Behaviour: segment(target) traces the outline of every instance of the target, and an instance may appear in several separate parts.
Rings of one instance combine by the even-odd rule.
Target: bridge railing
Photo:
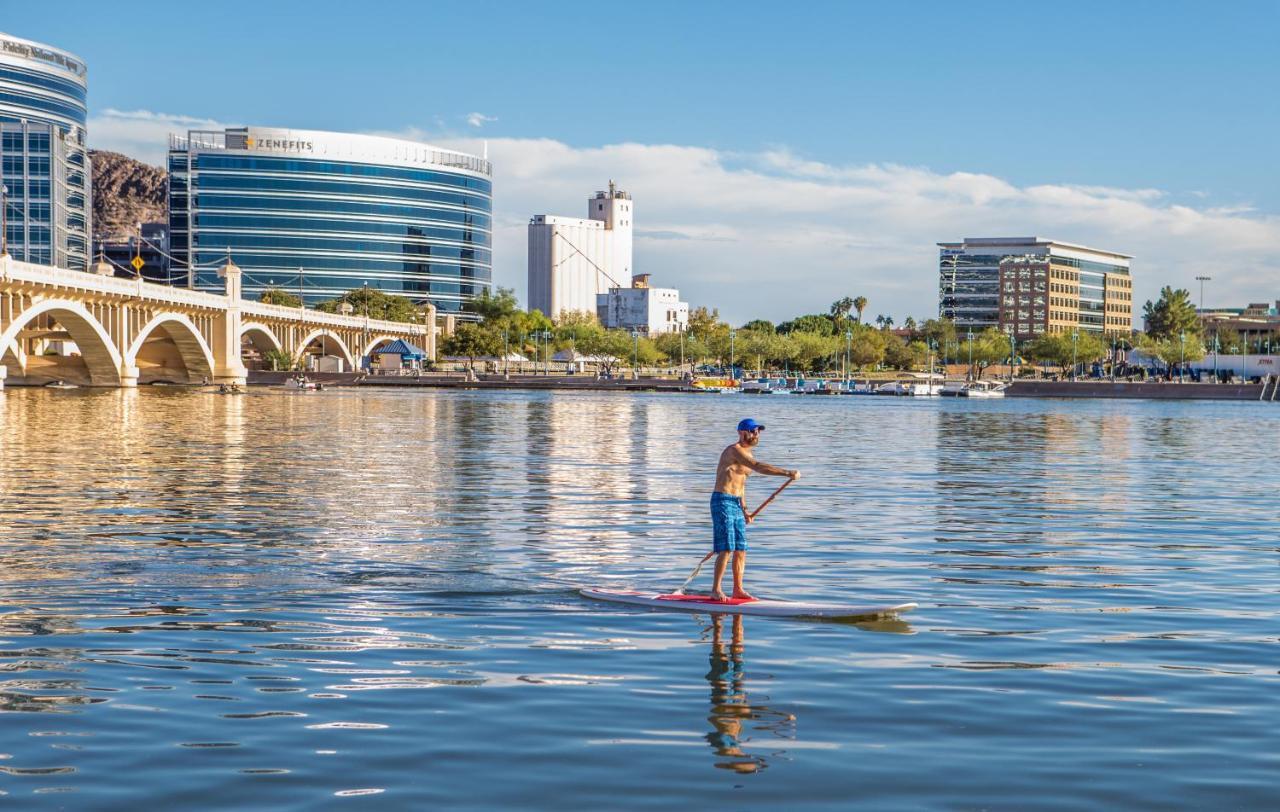
[[[225,295],[154,283],[141,280],[106,276],[18,261],[6,256],[0,259],[0,284],[14,282],[24,284],[43,285],[79,291],[216,310],[226,310],[229,302]],[[241,313],[248,316],[273,318],[320,326],[362,329],[367,328],[372,331],[420,335],[426,335],[426,327],[420,324],[371,319],[356,315],[331,314],[321,311],[241,300]]]
[[[260,318],[276,318],[321,326],[363,329],[367,326],[370,331],[401,333],[416,335],[424,335],[427,329],[421,324],[373,319],[367,319],[363,316],[334,314],[316,310],[262,303],[244,300],[241,306],[241,311],[244,316]]]
[[[226,296],[138,280],[107,276],[17,261],[10,258],[0,259],[0,283],[16,282],[29,284],[44,285],[81,291],[215,309],[226,309]]]

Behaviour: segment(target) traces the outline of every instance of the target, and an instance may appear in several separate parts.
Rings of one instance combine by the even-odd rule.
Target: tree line
[[[766,373],[773,371],[861,373],[871,369],[913,370],[938,362],[966,365],[974,377],[991,365],[1028,362],[1075,368],[1107,357],[1112,348],[1137,348],[1169,365],[1200,360],[1211,350],[1229,353],[1247,349],[1244,337],[1223,328],[1206,335],[1187,291],[1166,286],[1155,301],[1147,301],[1144,310],[1147,331],[1113,338],[1085,330],[1042,334],[1029,341],[1011,343],[1008,335],[995,328],[960,334],[951,319],[904,320],[900,330],[891,315],[876,315],[874,327],[863,321],[869,301],[865,296],[845,296],[833,302],[827,312],[804,314],[779,323],[756,318],[736,328],[722,319],[717,308],[693,307],[686,332],[649,336],[603,327],[592,312],[566,312],[553,321],[537,310],[522,310],[511,288],[483,292],[463,307],[476,320],[463,322],[441,345],[442,355],[470,358],[500,358],[510,352],[540,362],[565,349],[599,358],[606,369],[618,364],[736,367]],[[315,307],[324,312],[342,312],[345,303],[353,314],[392,321],[413,322],[421,311],[409,298],[362,286]],[[263,292],[261,301],[291,307],[301,307],[301,299],[286,290],[275,288]],[[1280,348],[1280,335],[1251,338],[1259,350],[1270,342]]]

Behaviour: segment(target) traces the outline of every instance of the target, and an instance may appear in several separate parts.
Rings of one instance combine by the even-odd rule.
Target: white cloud
[[[842,295],[867,295],[870,312],[922,318],[937,315],[937,242],[971,236],[1040,236],[1133,254],[1136,311],[1166,283],[1198,292],[1195,275],[1212,275],[1206,299],[1211,304],[1280,298],[1280,217],[1243,206],[1199,209],[1171,203],[1163,190],[1045,184],[1019,186],[992,175],[960,172],[942,175],[927,168],[884,164],[835,165],[801,159],[780,148],[747,155],[691,146],[630,144],[578,148],[547,139],[490,139],[487,143],[495,169],[495,280],[524,294],[526,271],[526,222],[539,212],[582,216],[588,196],[612,179],[633,195],[636,215],[636,271],[654,273],[654,283],[679,287],[691,303],[715,306],[737,323],[757,316],[775,319],[822,310]],[[445,138],[435,142],[474,153],[483,148],[479,139]]]
[[[942,175],[927,168],[887,164],[836,165],[801,158],[784,149],[735,154],[696,146],[629,143],[579,148],[549,139],[488,139],[495,170],[495,281],[525,296],[527,223],[534,213],[583,215],[587,197],[612,179],[633,195],[636,215],[636,271],[653,273],[655,284],[677,286],[691,303],[716,306],[736,323],[755,317],[776,319],[825,309],[840,296],[867,295],[870,314],[891,313],[898,322],[937,314],[937,242],[971,236],[1040,236],[1134,254],[1135,310],[1166,283],[1198,292],[1195,275],[1212,275],[1205,301],[1212,306],[1280,297],[1280,217],[1244,206],[1200,208],[1173,203],[1166,191],[1055,184],[1019,186],[992,175],[959,172]],[[155,162],[161,161],[169,132],[223,124],[179,116],[109,111],[90,122],[91,144]],[[392,134],[479,154],[486,143],[479,138],[408,130]]]
[[[124,111],[109,108],[87,120],[87,128],[90,148],[119,152],[149,164],[164,167],[169,134],[185,135],[188,130],[199,129],[218,130],[239,125],[206,118],[152,112],[144,110]]]
[[[472,112],[466,116],[466,121],[471,127],[478,128],[482,127],[486,123],[499,121],[497,117],[487,116],[478,112]]]

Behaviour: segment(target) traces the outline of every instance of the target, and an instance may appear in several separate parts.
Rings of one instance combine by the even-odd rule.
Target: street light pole
[[[1071,330],[1071,380],[1075,380],[1075,369],[1079,364],[1075,354],[1076,343],[1080,342],[1080,330]]]
[[[734,372],[734,365],[735,343],[736,331],[732,329],[730,331],[730,379],[732,380],[736,379]]]
[[[6,184],[0,187],[0,257],[7,257],[7,199],[8,189]]]
[[[851,345],[852,331],[847,329],[846,334],[846,350],[844,360],[844,377],[847,384],[848,380],[848,370],[851,360]]]
[[[1185,366],[1185,332],[1180,332],[1180,358],[1179,383],[1183,383],[1183,379]]]
[[[974,335],[972,330],[968,330],[966,334],[968,345],[969,354],[968,367],[966,374],[966,380],[971,380],[973,372],[973,343]]]
[[[1009,333],[1010,347],[1009,374],[1009,381],[1011,385],[1014,378],[1014,367],[1016,360],[1016,339],[1012,328]]]

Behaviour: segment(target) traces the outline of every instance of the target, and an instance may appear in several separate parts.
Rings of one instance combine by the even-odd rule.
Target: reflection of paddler
[[[710,667],[706,677],[710,687],[710,714],[708,718],[712,729],[704,736],[718,756],[726,760],[715,763],[715,767],[742,773],[754,773],[767,766],[764,756],[748,754],[742,750],[743,726],[745,721],[758,721],[771,715],[784,723],[794,722],[794,716],[775,712],[762,706],[751,706],[745,689],[743,616],[735,614],[731,620],[731,640],[727,645],[722,636],[723,616],[715,613],[712,617],[712,638],[709,660]]]

